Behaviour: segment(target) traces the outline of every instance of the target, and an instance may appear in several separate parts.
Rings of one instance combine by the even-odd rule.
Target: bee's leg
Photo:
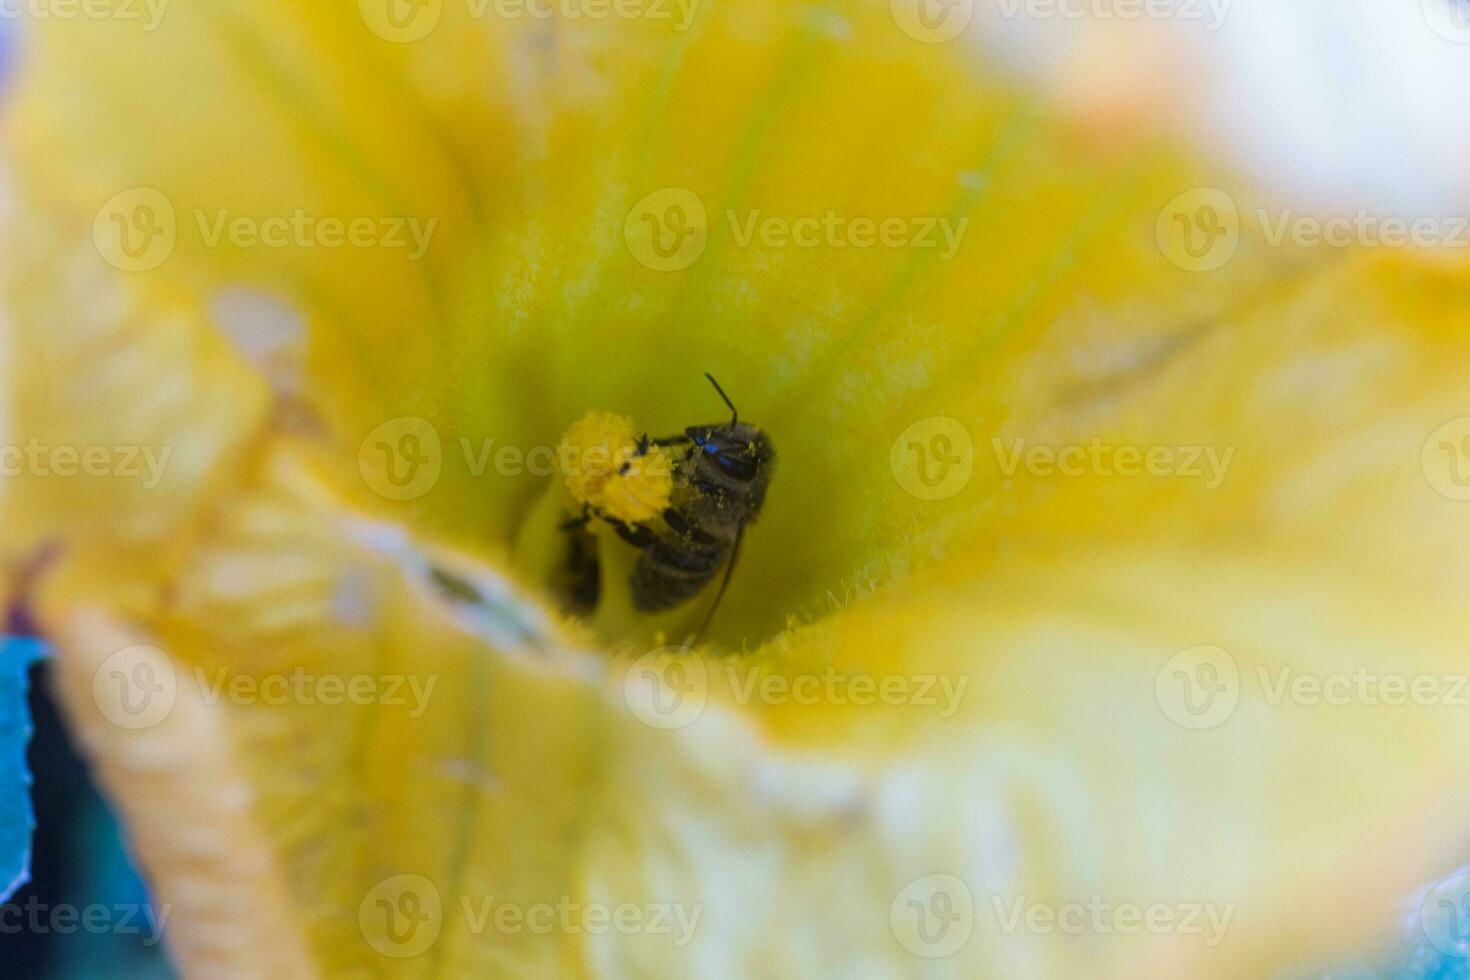
[[[693,442],[692,438],[686,434],[660,438],[651,440],[651,445],[664,446],[684,445]]]
[[[597,510],[590,505],[584,505],[582,515],[570,518],[561,523],[560,529],[567,531],[583,529],[594,517],[612,527],[619,537],[631,545],[640,549],[646,547],[656,539],[652,531],[642,524],[631,524],[610,516]]]
[[[640,524],[630,524],[616,519],[603,516],[602,519],[611,525],[619,537],[630,545],[641,550],[653,544],[657,539],[655,534],[647,526]]]

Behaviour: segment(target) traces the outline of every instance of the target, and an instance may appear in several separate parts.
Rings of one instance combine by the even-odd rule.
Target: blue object
[[[1375,950],[1341,962],[1329,969],[1302,968],[1278,974],[1273,980],[1470,980],[1470,865],[1426,885],[1400,900],[1396,924],[1389,925],[1387,941],[1375,941]]]
[[[0,901],[6,900],[28,882],[32,834],[35,826],[30,794],[31,776],[26,763],[26,746],[32,733],[27,701],[28,667],[45,653],[45,647],[40,641],[26,638],[6,637],[0,640]]]

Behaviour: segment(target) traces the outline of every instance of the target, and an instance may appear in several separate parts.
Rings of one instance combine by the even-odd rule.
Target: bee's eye
[[[723,473],[734,479],[745,481],[754,480],[756,473],[756,464],[751,460],[739,455],[731,455],[721,451],[712,451],[711,455],[717,465]]]

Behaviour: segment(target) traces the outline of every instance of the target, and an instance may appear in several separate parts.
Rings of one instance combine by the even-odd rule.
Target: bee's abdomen
[[[674,607],[696,594],[714,575],[728,549],[723,543],[706,546],[691,546],[684,542],[658,541],[645,549],[635,565],[631,578],[631,591],[635,608],[643,612],[654,612]]]

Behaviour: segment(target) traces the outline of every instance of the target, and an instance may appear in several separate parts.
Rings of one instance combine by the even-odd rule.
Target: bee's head
[[[758,427],[738,422],[738,410],[711,374],[705,373],[706,377],[731,411],[730,423],[688,427],[684,432],[693,443],[700,470],[716,472],[738,485],[755,483],[774,456],[767,436]]]
[[[768,437],[757,427],[744,423],[730,423],[689,427],[685,430],[704,469],[716,471],[735,483],[750,483],[756,480],[769,465],[773,457],[773,451]]]

